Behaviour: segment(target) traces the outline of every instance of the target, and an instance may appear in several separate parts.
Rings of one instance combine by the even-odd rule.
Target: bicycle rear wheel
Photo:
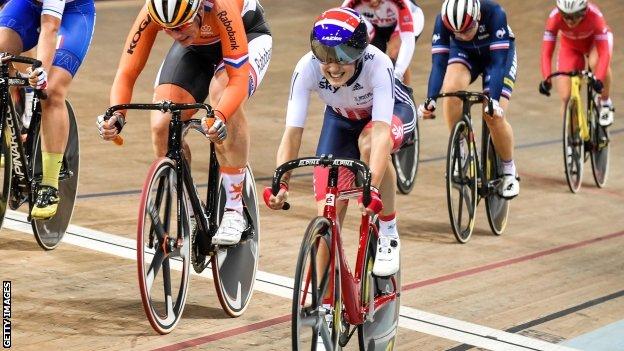
[[[400,297],[397,295],[395,299],[379,307],[374,313],[372,321],[367,320],[362,324],[358,326],[358,341],[360,350],[392,350],[394,347],[398,330],[398,326],[400,302]],[[364,261],[362,274],[361,295],[364,306],[368,305],[376,297],[395,292],[395,287],[400,290],[401,282],[401,273],[400,269],[394,276],[381,278],[373,276],[372,272],[377,246],[377,237],[371,228],[369,235]]]
[[[599,125],[598,122],[599,116],[597,107],[592,104],[588,109],[588,115],[591,122],[591,129],[592,147],[590,153],[593,177],[596,185],[600,188],[605,186],[608,178],[609,164],[609,160],[610,138],[608,128]]]
[[[159,158],[152,163],[145,181],[141,195],[137,232],[137,260],[139,287],[144,310],[151,325],[158,333],[163,334],[171,332],[180,320],[185,304],[189,281],[190,257],[190,217],[184,195],[178,193],[178,182],[174,160],[167,158]]]
[[[579,102],[574,99],[570,99],[567,104],[564,114],[563,137],[563,144],[564,164],[567,183],[571,192],[575,193],[579,191],[582,183],[583,170],[584,166],[584,142],[581,138],[580,133],[580,129],[578,125],[577,106]]]
[[[240,244],[227,247],[220,247],[217,253],[211,257],[211,263],[216,289],[220,303],[224,311],[232,317],[237,317],[244,313],[252,297],[259,256],[259,239],[260,235],[259,220],[259,212],[255,182],[251,168],[247,165],[243,195],[244,210],[249,224],[247,230],[243,233]],[[222,217],[226,199],[226,192],[221,182],[217,210],[219,224]]]
[[[306,230],[300,249],[296,268],[293,294],[291,327],[292,345],[292,350],[316,350],[317,344],[324,343],[325,349],[332,350],[340,349],[339,341],[342,330],[342,308],[339,271],[338,263],[334,265],[335,271],[331,273],[331,266],[328,258],[321,260],[318,256],[319,250],[323,250],[329,257],[329,250],[331,243],[331,225],[325,217],[317,217],[311,221]],[[322,307],[324,302],[333,304],[329,311]]]
[[[35,238],[40,247],[46,250],[51,250],[57,247],[60,243],[70,223],[73,212],[77,192],[79,172],[79,156],[80,146],[76,118],[72,107],[70,103],[66,101],[69,119],[69,132],[68,141],[64,155],[63,166],[59,178],[59,191],[60,201],[58,205],[57,213],[50,220],[32,220],[31,224]],[[39,132],[37,130],[35,144],[35,162],[34,167],[36,175],[41,175],[41,149]]]
[[[8,134],[6,128],[0,132],[0,185],[2,186],[0,196],[0,228],[2,228],[3,221],[5,217],[8,206],[8,201],[10,193],[12,176],[12,161],[8,139]]]
[[[509,201],[499,195],[498,186],[501,182],[503,175],[502,163],[500,158],[496,152],[491,135],[488,133],[485,154],[484,184],[493,187],[493,191],[489,192],[485,199],[486,211],[488,222],[492,232],[496,235],[501,235],[504,231],[506,227],[509,211]]]
[[[397,187],[400,193],[405,194],[409,194],[413,188],[418,168],[419,154],[419,132],[418,119],[415,122],[415,128],[412,140],[408,141],[407,144],[392,154],[392,159],[395,169],[397,177]]]
[[[471,128],[465,120],[460,120],[455,125],[450,136],[449,140],[446,164],[446,179],[447,201],[448,211],[452,229],[457,241],[461,243],[468,242],[473,232],[478,198],[477,189],[477,164],[475,152],[476,149],[474,141],[471,135]]]

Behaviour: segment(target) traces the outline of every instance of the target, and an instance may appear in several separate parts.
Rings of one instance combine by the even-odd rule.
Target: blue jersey
[[[429,80],[428,91],[428,97],[432,97],[440,93],[448,64],[455,63],[464,64],[471,72],[473,82],[479,74],[484,74],[484,83],[488,83],[486,88],[492,98],[498,100],[503,92],[504,83],[510,83],[513,87],[513,82],[507,81],[506,77],[515,81],[516,60],[514,42],[514,35],[507,23],[506,13],[500,5],[490,0],[481,0],[481,13],[475,37],[469,41],[462,41],[455,38],[454,33],[445,27],[440,15],[437,16],[432,37],[432,69]]]

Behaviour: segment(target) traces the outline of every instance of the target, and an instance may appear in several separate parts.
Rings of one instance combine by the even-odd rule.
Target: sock
[[[224,186],[226,190],[226,201],[225,208],[231,210],[235,210],[242,214],[243,209],[242,198],[242,193],[244,185],[245,175],[245,168],[229,167],[221,167],[221,175]]]
[[[503,174],[506,175],[511,175],[515,176],[516,174],[516,167],[514,162],[513,159],[512,160],[506,161],[502,161],[503,163]]]
[[[394,238],[398,238],[398,232],[396,226],[396,211],[388,215],[379,215],[379,226],[380,232],[378,233],[382,236]]]
[[[602,100],[601,98],[601,105],[604,106],[610,106],[608,107],[612,106],[612,102],[611,98],[606,99],[608,100]]]
[[[43,175],[41,184],[53,187],[58,189],[59,173],[62,165],[63,153],[54,153],[42,152],[42,161]]]

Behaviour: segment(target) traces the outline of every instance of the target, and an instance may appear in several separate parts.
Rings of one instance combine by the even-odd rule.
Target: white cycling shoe
[[[513,175],[504,175],[503,177],[501,186],[499,192],[500,196],[506,199],[511,199],[519,195],[520,188],[519,181],[517,177]]]
[[[612,105],[608,105],[603,104],[600,110],[600,114],[599,119],[598,121],[601,126],[606,127],[610,126],[613,123],[614,119],[614,109]]]
[[[381,277],[390,276],[398,272],[400,265],[400,242],[399,238],[380,236],[377,243],[377,250],[372,273],[376,276]]]
[[[247,227],[247,221],[244,215],[235,210],[226,210],[224,214],[218,229],[212,239],[212,243],[216,245],[232,245],[236,244],[240,241],[242,233]]]

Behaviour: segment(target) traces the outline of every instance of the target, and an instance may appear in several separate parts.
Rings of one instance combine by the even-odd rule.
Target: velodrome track
[[[594,187],[588,163],[583,188],[577,196],[570,193],[565,182],[561,152],[561,121],[557,99],[538,95],[539,55],[543,26],[552,2],[544,0],[501,0],[518,40],[520,73],[509,114],[516,136],[516,158],[522,180],[522,195],[513,201],[508,231],[499,238],[490,234],[483,208],[479,210],[475,235],[467,245],[456,244],[449,227],[445,200],[443,160],[448,134],[442,119],[421,122],[421,164],[415,189],[409,196],[399,196],[399,228],[402,238],[403,291],[398,350],[464,350],[464,343],[495,350],[617,350],[586,343],[590,335],[610,342],[621,340],[624,311],[624,260],[624,158],[624,125],[616,118],[612,138],[610,180],[605,190]],[[311,199],[311,177],[303,174],[293,181],[290,211],[274,212],[261,208],[261,252],[257,289],[247,313],[234,320],[222,313],[209,276],[193,276],[184,315],[176,330],[167,336],[155,335],[144,315],[137,286],[134,247],[139,190],[152,157],[148,114],[130,113],[124,133],[126,144],[120,148],[98,140],[94,118],[107,107],[109,90],[126,34],[141,3],[133,0],[97,2],[98,16],[93,45],[69,95],[78,115],[82,150],[79,194],[71,228],[63,244],[51,253],[39,250],[21,213],[10,212],[0,235],[2,253],[1,278],[12,281],[12,304],[13,348],[17,350],[244,350],[278,350],[290,348],[290,288],[300,240],[308,221],[316,214]],[[266,185],[275,165],[274,157],[282,132],[290,76],[297,60],[307,51],[309,28],[316,14],[337,3],[328,1],[263,0],[274,37],[274,51],[268,74],[247,108],[252,134],[251,162],[260,188]],[[412,61],[413,83],[416,99],[423,99],[430,65],[430,35],[439,0],[420,1],[428,20]],[[617,109],[624,105],[624,93],[617,78],[624,74],[619,36],[623,31],[624,2],[620,0],[597,0],[615,34],[613,98]],[[171,42],[162,34],[136,87],[134,101],[150,101],[154,75]],[[311,107],[301,155],[313,154],[321,124],[322,105],[315,99]],[[198,184],[205,180],[206,143],[199,137],[192,137],[193,171]],[[355,252],[355,243],[346,241],[347,252]],[[357,349],[355,339],[348,349]],[[352,217],[346,227],[355,223]]]

